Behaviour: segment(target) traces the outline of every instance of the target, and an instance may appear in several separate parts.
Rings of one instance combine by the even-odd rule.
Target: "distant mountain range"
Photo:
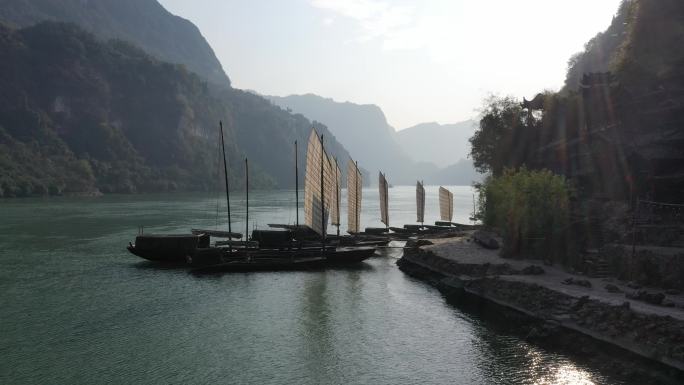
[[[374,105],[361,105],[347,102],[341,103],[311,94],[282,97],[272,96],[265,96],[275,104],[296,113],[300,113],[315,121],[325,124],[338,139],[341,143],[361,165],[374,173],[381,170],[395,176],[403,169],[411,165],[414,161],[403,150],[397,141],[394,129],[388,124],[385,116],[381,109]]]
[[[469,120],[459,123],[442,125],[434,122],[430,123],[425,123],[401,130],[397,132],[397,138],[404,151],[410,154],[416,161],[429,162],[441,167],[445,167],[453,165],[456,161],[468,159],[470,148],[469,138],[473,136],[479,122],[473,120]]]
[[[304,147],[312,126],[324,135],[327,149],[343,163],[352,154],[364,171],[364,181],[376,183],[377,169],[387,172],[394,184],[414,183],[417,178],[448,184],[469,184],[472,178],[458,170],[465,170],[458,154],[452,161],[459,167],[441,168],[404,150],[395,131],[377,106],[339,103],[313,95],[267,99],[251,92],[234,89],[212,49],[192,23],[168,12],[155,0],[0,0],[0,127],[0,197],[72,193],[167,191],[174,190],[205,190],[216,185],[217,126],[220,119],[224,121],[230,161],[232,186],[240,186],[243,177],[241,165],[245,157],[250,158],[253,186],[257,188],[292,188],[294,181],[293,141],[298,140],[301,145],[299,164],[304,165]]]
[[[327,126],[340,142],[360,163],[374,174],[379,170],[386,172],[392,184],[411,184],[420,179],[438,184],[469,184],[482,177],[474,171],[471,161],[466,160],[469,149],[468,138],[473,134],[475,122],[471,121],[443,126],[433,123],[422,124],[399,132],[389,125],[383,112],[377,105],[361,105],[348,102],[337,102],[332,99],[310,94],[281,97],[275,96],[265,96],[276,105],[296,113],[300,113]]]

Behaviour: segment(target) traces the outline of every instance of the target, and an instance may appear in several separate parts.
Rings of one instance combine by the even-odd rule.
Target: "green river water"
[[[0,201],[0,384],[502,384],[607,384],[616,382],[593,368],[576,363],[572,358],[535,347],[516,337],[491,330],[476,316],[449,305],[437,290],[402,273],[395,265],[401,251],[386,251],[355,269],[308,272],[253,273],[195,276],[180,268],[161,268],[128,254],[124,246],[134,238],[140,225],[148,232],[183,232],[192,227],[217,227],[217,199],[204,195],[158,195],[12,200]],[[294,223],[294,191],[251,192],[250,228],[273,222]],[[390,190],[390,220],[397,225],[415,222],[415,187],[397,187]],[[456,220],[466,223],[472,210],[473,194],[469,187],[454,187]],[[377,190],[365,188],[363,226],[379,226]],[[244,207],[241,194],[235,192],[232,206],[236,229],[244,231]],[[437,187],[427,187],[427,217],[433,221],[437,215]],[[225,228],[224,208],[219,207],[218,228]]]

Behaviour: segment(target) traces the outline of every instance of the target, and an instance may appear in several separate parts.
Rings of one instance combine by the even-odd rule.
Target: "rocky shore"
[[[684,378],[684,296],[671,290],[666,296],[654,289],[643,288],[609,278],[593,278],[569,273],[558,267],[544,265],[539,261],[506,259],[499,257],[496,250],[487,249],[472,239],[472,232],[454,238],[422,240],[408,243],[408,248],[397,264],[406,273],[426,281],[440,289],[450,301],[466,306],[475,304],[477,309],[495,310],[495,316],[517,321],[518,332],[526,338],[544,345],[556,345],[575,353],[589,357],[615,372],[627,376],[638,374],[650,376],[659,375],[680,380]],[[653,296],[661,301],[648,301]]]

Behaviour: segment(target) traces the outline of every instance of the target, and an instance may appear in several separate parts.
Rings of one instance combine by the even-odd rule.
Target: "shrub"
[[[571,191],[564,177],[554,174],[548,170],[534,171],[523,167],[517,170],[505,169],[501,176],[487,178],[478,188],[480,192],[479,217],[486,226],[497,228],[502,232],[504,240],[502,256],[519,256],[558,261],[562,263],[568,262],[569,203]]]

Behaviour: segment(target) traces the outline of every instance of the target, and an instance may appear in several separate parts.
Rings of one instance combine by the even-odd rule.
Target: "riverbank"
[[[679,377],[684,373],[684,295],[673,293],[667,295],[659,305],[643,301],[645,294],[658,291],[645,288],[634,289],[621,282],[608,278],[592,278],[571,274],[558,267],[542,265],[541,261],[505,259],[498,256],[498,251],[485,249],[472,241],[470,232],[461,236],[444,239],[430,239],[428,244],[406,250],[398,265],[405,273],[424,280],[437,287],[457,304],[487,303],[498,309],[496,315],[514,319],[524,318],[521,331],[528,339],[539,340],[543,345],[558,343],[577,353],[599,357],[610,362],[616,371],[629,375],[631,370],[625,363],[612,362],[613,356],[653,362],[664,372]],[[616,353],[615,349],[626,353]]]

